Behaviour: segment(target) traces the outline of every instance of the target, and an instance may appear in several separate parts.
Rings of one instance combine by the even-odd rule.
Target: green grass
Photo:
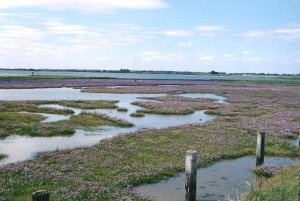
[[[76,128],[87,129],[100,126],[106,125],[120,127],[130,127],[134,126],[133,124],[124,120],[112,118],[108,116],[101,114],[91,113],[87,113],[83,112],[78,115],[72,115],[69,120],[64,120],[55,122],[43,123],[40,122],[45,119],[42,115],[29,113],[0,112],[0,138],[4,138],[10,135],[16,134],[18,135],[41,136],[49,136],[70,135],[74,134]]]
[[[44,136],[67,135],[71,135],[75,132],[74,128],[59,125],[55,125],[51,123],[42,123],[41,121],[46,118],[40,114],[28,113],[26,112],[38,112],[56,114],[71,114],[74,112],[70,110],[60,110],[49,108],[39,108],[37,104],[50,103],[47,101],[25,102],[23,101],[14,101],[10,102],[6,101],[2,101],[0,104],[0,139],[14,134],[18,135],[39,136]]]
[[[258,189],[252,188],[248,194],[243,199],[243,201],[298,201],[300,197],[300,165],[293,165],[295,166],[290,166],[284,169],[282,172],[267,180],[263,187]]]
[[[220,116],[222,113],[220,111],[214,110],[207,110],[203,113],[210,115],[216,115]]]
[[[130,116],[133,117],[144,117],[145,115],[139,112],[134,112],[136,113],[131,113]]]
[[[53,101],[0,101],[0,112],[26,112],[39,113],[58,114],[71,114],[75,113],[71,110],[66,109],[60,110],[62,109],[49,108],[39,107],[39,105],[46,104],[54,104],[57,102]]]
[[[300,117],[296,117],[294,120],[295,122],[299,122],[300,124]]]
[[[13,122],[20,123],[30,123],[39,122],[45,119],[46,118],[41,115],[37,114],[25,113],[5,112],[0,112],[0,121],[3,122],[7,121],[7,123]]]
[[[130,127],[135,126],[131,123],[126,121],[125,120],[112,118],[108,116],[102,114],[96,113],[91,113],[83,112],[78,115],[72,115],[70,119],[71,120],[65,120],[57,122],[56,123],[56,124],[61,125],[66,125],[76,127],[82,126],[83,127],[96,127],[106,125],[110,126],[123,127]]]
[[[219,109],[214,110],[208,109],[210,110],[206,110],[204,113],[209,115],[224,116],[232,116],[230,117],[238,116],[239,114],[238,112],[234,111],[226,112],[218,110]],[[245,116],[248,116],[246,115],[248,114],[244,113]]]
[[[41,121],[45,119],[45,117],[39,114],[34,113],[63,114],[73,114],[73,110],[63,110],[43,107],[39,107],[39,105],[48,104],[59,104],[65,106],[86,109],[106,108],[113,109],[118,107],[114,104],[118,101],[99,101],[0,101],[0,138],[4,138],[10,135],[17,134],[17,135],[40,136],[47,136],[70,135],[74,134],[76,128],[91,129],[89,128],[105,125],[124,127],[129,127],[134,126],[130,123],[119,119],[113,119],[107,116],[88,113],[82,113],[76,116],[72,115],[70,119],[65,121],[57,122],[42,123]]]
[[[207,109],[208,108],[204,105],[207,103],[196,102],[190,101],[186,101],[187,105],[181,105],[177,104],[172,101],[162,101],[158,103],[156,102],[149,102],[137,101],[130,104],[135,105],[142,107],[144,108],[139,110],[136,112],[143,113],[155,114],[168,115],[185,115],[194,113],[195,111]]]
[[[143,113],[157,114],[166,115],[185,115],[194,113],[195,111],[207,109],[212,108],[216,108],[220,107],[220,104],[216,103],[214,103],[215,99],[201,98],[189,98],[180,96],[168,95],[169,96],[157,97],[153,98],[141,97],[144,99],[155,100],[155,102],[151,101],[136,101],[130,104],[136,105],[140,107],[144,107],[136,112]]]
[[[67,135],[71,135],[75,132],[74,128],[62,125],[57,125],[50,123],[42,123],[40,122],[46,118],[42,116],[43,115],[28,113],[3,112],[0,112],[0,139],[14,134],[18,135],[41,136]]]
[[[197,111],[189,108],[168,108],[162,109],[158,108],[156,109],[141,109],[136,111],[139,113],[155,114],[166,115],[185,115],[195,113],[193,112]]]
[[[79,100],[77,101],[0,101],[0,112],[19,112],[23,111],[35,113],[61,114],[71,114],[75,113],[71,110],[67,109],[59,109],[43,107],[39,107],[40,105],[51,104],[58,104],[64,106],[82,109],[114,109],[118,108],[115,104],[119,101],[112,101],[96,100],[98,101],[90,100]]]
[[[118,108],[115,103],[119,102],[117,101],[109,101],[99,100],[95,101],[91,100],[85,101],[80,100],[78,101],[61,101],[57,102],[57,104],[69,107],[77,108],[82,109],[114,109]]]
[[[117,111],[122,112],[127,112],[129,110],[126,108],[120,107],[122,108],[118,108]]]
[[[1,154],[0,155],[0,160],[1,160],[7,157],[7,155]]]

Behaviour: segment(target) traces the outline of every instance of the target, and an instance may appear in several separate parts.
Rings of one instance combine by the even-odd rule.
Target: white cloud
[[[260,61],[263,59],[257,56],[253,56],[252,53],[253,52],[247,51],[243,51],[239,53],[225,53],[223,56],[223,58],[227,61],[238,61],[251,62]]]
[[[257,61],[261,61],[262,59],[259,57],[244,57],[246,58],[241,58],[242,61],[249,61],[249,62],[253,61],[253,62]]]
[[[38,29],[25,26],[21,25],[2,25],[4,26],[0,26],[0,37],[1,39],[8,38],[16,40],[38,40],[42,38],[44,34],[43,31],[42,31]],[[8,43],[7,45],[9,45]]]
[[[199,53],[197,54],[198,60],[198,62],[201,63],[208,63],[214,61],[216,57],[215,56],[204,53]]]
[[[248,31],[243,33],[242,36],[246,38],[252,38],[263,37],[268,35],[268,33],[264,31],[254,30],[252,31]]]
[[[226,30],[227,29],[223,26],[209,25],[200,25],[194,28],[199,32],[200,35],[205,36],[215,36],[222,32]]]
[[[300,40],[300,25],[295,25],[293,26],[269,30],[253,30],[247,31],[239,35],[245,38],[247,39],[245,40],[257,39],[272,40],[276,40],[293,41]]]
[[[67,24],[56,21],[51,21],[53,22],[45,22],[44,25],[46,26],[46,30],[50,33],[57,34],[64,34],[74,35],[83,34],[91,34],[96,33],[88,29],[91,29],[85,26],[74,24]]]
[[[58,24],[54,26],[48,26],[48,30],[52,30],[52,33],[66,36],[66,40],[71,42],[78,43],[87,43],[100,48],[115,47],[134,44],[142,40],[142,38],[147,37],[147,34],[144,33],[144,29],[140,27],[136,27],[131,25],[125,24],[100,24],[96,26],[88,26],[72,24],[68,24],[62,23],[63,24]]]
[[[42,40],[48,35],[41,30],[34,28],[18,25],[5,25],[0,27],[0,46],[1,54],[4,55],[16,57],[17,56],[24,55],[22,56],[37,54],[42,55],[46,54],[51,55],[56,54],[55,48],[52,45],[45,42]]]
[[[179,37],[182,36],[191,36],[192,34],[191,32],[180,29],[175,29],[173,30],[166,30],[162,32],[164,35],[171,36]]]
[[[243,51],[242,54],[245,55],[249,55],[253,53],[249,51],[248,51]]]
[[[227,53],[222,56],[225,58],[231,58],[235,55]]]
[[[2,57],[19,56],[31,55],[32,56],[41,56],[45,55],[59,57],[67,56],[72,54],[77,55],[92,53],[95,51],[101,51],[106,50],[109,48],[117,48],[121,46],[128,46],[133,45],[143,40],[147,37],[146,31],[142,28],[123,24],[103,24],[93,27],[75,24],[70,24],[57,21],[48,21],[39,24],[33,27],[29,26],[15,24],[15,25],[0,25],[0,53]]]
[[[184,57],[183,56],[178,54],[172,53],[162,53],[154,51],[146,51],[141,53],[141,58],[143,61],[160,60],[167,60],[171,61],[176,60],[180,60]]]
[[[83,10],[103,10],[126,9],[149,9],[162,8],[168,6],[163,0],[0,0],[0,9],[12,8],[23,7],[40,7],[45,8],[62,9],[66,8],[70,9]]]
[[[176,44],[179,46],[182,47],[191,47],[192,45],[192,41],[188,41],[184,42],[180,42]]]

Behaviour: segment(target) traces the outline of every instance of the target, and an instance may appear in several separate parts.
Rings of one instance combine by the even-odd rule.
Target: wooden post
[[[265,133],[263,132],[258,132],[257,137],[257,141],[256,158],[256,166],[262,165],[264,162],[264,156],[265,140]]]
[[[196,201],[196,192],[197,174],[197,164],[198,166],[197,159],[197,152],[192,150],[188,150],[186,155],[185,168],[186,177],[185,186],[186,193],[185,196],[185,201]]]
[[[49,195],[50,194],[46,191],[44,190],[40,190],[38,191],[37,191],[33,193],[32,194],[32,201],[48,201],[50,200]]]

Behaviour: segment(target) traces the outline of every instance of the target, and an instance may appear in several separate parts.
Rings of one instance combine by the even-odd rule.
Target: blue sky
[[[300,73],[300,0],[163,0],[23,0],[19,1],[5,0],[0,0],[0,68],[54,68],[113,69],[128,68],[134,70],[167,70],[207,72],[212,70],[225,72],[286,73]]]

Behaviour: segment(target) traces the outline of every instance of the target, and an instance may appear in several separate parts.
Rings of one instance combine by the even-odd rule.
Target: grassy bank
[[[300,87],[295,86],[229,85],[216,85],[212,87],[202,86],[192,86],[152,87],[148,86],[138,87],[138,91],[144,89],[149,92],[156,92],[171,91],[212,93],[224,95],[228,98],[229,104],[222,104],[215,108],[211,108],[212,111],[217,111],[219,115],[216,119],[205,124],[194,124],[162,129],[145,129],[129,134],[102,141],[95,146],[41,154],[38,159],[5,166],[0,168],[0,200],[30,200],[32,192],[41,189],[49,190],[52,200],[145,200],[130,192],[132,186],[161,180],[174,175],[179,171],[184,171],[184,161],[186,150],[193,149],[199,153],[199,167],[206,166],[218,160],[238,157],[255,153],[256,143],[256,131],[263,131],[267,132],[266,141],[266,154],[281,156],[299,156],[299,150],[290,143],[290,138],[295,138],[300,125],[295,119],[300,116],[299,105]],[[168,101],[184,104],[187,99],[173,99]],[[136,87],[123,89],[127,91],[135,91]],[[169,107],[166,103],[163,107]]]
[[[37,113],[60,114],[69,115],[75,113],[71,110],[65,109],[62,110],[53,108],[41,107],[38,106],[45,104],[57,104],[65,106],[83,109],[115,109],[117,101],[104,101],[98,100],[100,101],[0,101],[0,138],[4,138],[10,135],[14,135],[43,136],[45,137],[50,136],[70,135],[74,134],[76,128],[87,129],[98,126],[107,125],[121,127],[129,127],[133,126],[131,123],[120,119],[111,118],[102,114],[88,113],[82,113],[78,115],[71,115],[70,119],[62,121],[45,123],[40,121],[45,120],[45,117]]]
[[[284,201],[295,201],[299,200],[300,196],[300,190],[299,192],[300,186],[300,165],[293,165],[295,166],[290,166],[286,168],[281,172],[272,178],[268,179],[263,187],[259,189],[251,189],[251,191],[242,199],[245,201]]]
[[[69,120],[66,120],[55,122],[55,124],[60,125],[71,126],[76,128],[95,127],[106,125],[110,126],[123,127],[130,127],[134,126],[133,124],[127,121],[121,119],[113,118],[103,114],[82,112],[78,115],[72,115]]]
[[[133,113],[131,113],[130,116],[132,117],[136,117],[140,118],[146,116],[144,114],[137,112]]]
[[[41,121],[45,119],[46,118],[41,115],[37,114],[26,113],[4,112],[0,112],[0,139],[3,138],[7,137],[7,136],[16,134],[19,135],[39,136],[43,136],[66,135],[70,135],[74,133],[75,129],[71,127],[63,125],[57,125],[50,123],[42,123]]]
[[[46,104],[56,104],[59,102],[53,101],[0,101],[0,112],[24,112],[39,113],[58,114],[64,114],[66,115],[75,113],[71,110],[65,109],[61,109],[49,108],[39,107],[39,105]]]
[[[211,108],[211,109],[220,107],[220,104],[216,103],[213,102],[216,101],[211,99],[195,98],[189,98],[178,96],[164,96],[166,97],[148,98],[143,98],[145,99],[149,99],[154,100],[157,102],[149,101],[136,101],[131,104],[135,105],[145,108],[137,111],[137,112],[142,113],[160,114],[165,115],[184,115],[193,113],[196,111],[201,110],[205,110]]]
[[[129,110],[126,108],[120,107],[122,108],[118,108],[117,111],[122,112],[127,112]]]
[[[10,135],[16,134],[17,135],[40,136],[46,137],[49,136],[60,136],[71,135],[75,133],[75,128],[86,129],[92,129],[90,128],[106,125],[110,126],[123,127],[130,127],[135,126],[132,124],[124,120],[120,119],[112,118],[108,116],[101,114],[91,113],[87,113],[83,112],[78,115],[71,115],[70,120],[65,120],[54,122],[44,123],[40,122],[45,119],[42,115],[36,114],[24,113],[0,112],[0,138],[4,138]]]
[[[58,101],[55,103],[64,106],[76,108],[83,109],[114,109],[118,108],[116,104],[119,101],[106,101],[102,100],[92,101],[93,100],[85,101],[80,100],[78,101]]]

